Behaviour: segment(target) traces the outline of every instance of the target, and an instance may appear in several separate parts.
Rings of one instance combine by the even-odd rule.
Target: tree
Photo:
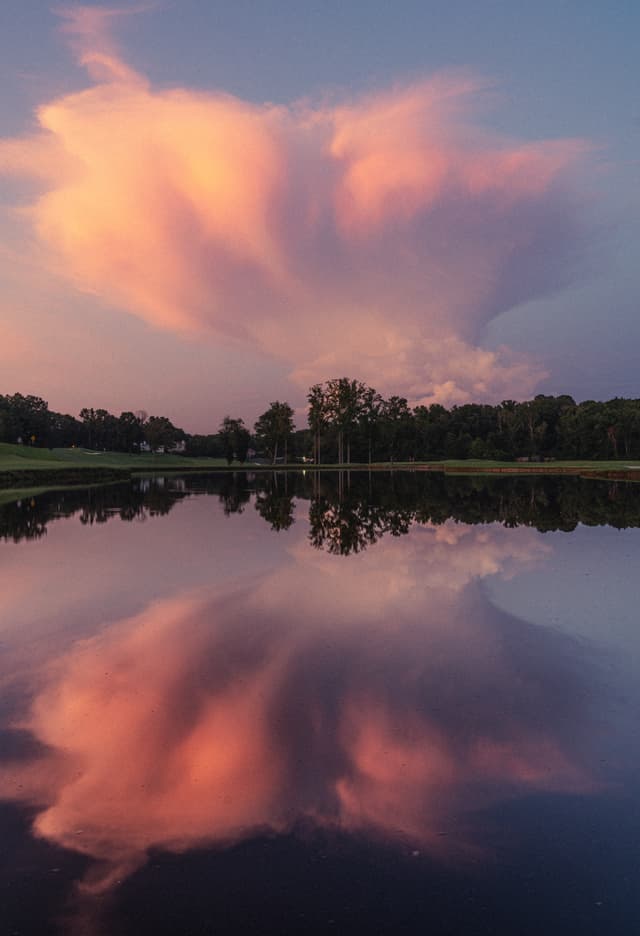
[[[133,452],[144,437],[144,433],[143,420],[139,419],[133,412],[127,411],[121,413],[118,420],[117,435],[117,448],[122,451],[129,452]]]
[[[4,411],[3,426],[3,433],[8,441],[16,442],[19,438],[25,443],[40,445],[46,444],[47,440],[50,415],[47,402],[42,398],[31,395],[23,396],[20,392],[16,394],[2,398],[2,407]]]
[[[328,423],[327,402],[324,390],[322,384],[315,384],[310,388],[307,398],[309,404],[308,417],[309,426],[313,435],[313,454],[314,460],[317,464],[321,464],[321,442],[322,434],[327,427]]]
[[[325,381],[325,391],[326,409],[329,421],[338,431],[338,462],[342,464],[351,462],[351,436],[361,417],[367,388],[362,382],[344,377]]]
[[[372,461],[373,438],[376,432],[383,405],[382,397],[371,387],[365,387],[364,391],[362,392],[357,417],[359,427],[363,430],[367,441],[368,461],[370,465]]]
[[[82,437],[82,424],[72,416],[68,414],[59,414],[51,411],[50,416],[48,434],[49,444],[53,447],[60,447],[69,448],[77,445]]]
[[[90,448],[97,449],[113,450],[117,448],[118,421],[116,417],[104,409],[83,408],[80,413],[80,417],[84,425],[85,444]]]
[[[399,454],[405,454],[406,445],[409,441],[414,429],[414,419],[406,399],[398,396],[393,396],[384,401],[381,410],[381,417],[383,432],[386,439],[391,462],[395,461]]]
[[[233,418],[225,416],[219,430],[219,436],[221,440],[225,458],[230,466],[234,458],[242,463],[246,460],[250,439],[250,435],[241,418]]]
[[[186,454],[192,457],[210,457],[219,458],[224,457],[224,453],[220,436],[221,435],[217,434],[199,435],[190,435],[187,437]]]
[[[254,430],[258,443],[264,447],[274,463],[277,461],[279,446],[282,445],[284,452],[284,460],[286,464],[288,457],[288,443],[295,429],[293,421],[294,411],[288,403],[276,401],[271,403],[268,410],[263,413],[255,423]]]
[[[182,434],[181,430],[174,426],[168,418],[151,416],[147,421],[143,430],[145,439],[150,447],[154,450],[171,448],[179,439]]]
[[[416,457],[423,459],[444,457],[445,453],[445,444],[450,421],[450,414],[442,405],[434,403],[428,406],[420,405],[414,409],[414,417],[416,441]]]

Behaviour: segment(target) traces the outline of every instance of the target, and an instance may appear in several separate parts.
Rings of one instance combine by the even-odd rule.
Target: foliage
[[[241,462],[246,461],[250,440],[250,435],[241,418],[233,418],[225,416],[219,430],[219,434],[221,441],[224,455],[229,466],[234,459]]]
[[[169,450],[178,442],[183,434],[182,431],[173,426],[169,419],[165,417],[156,417],[152,416],[147,421],[143,427],[143,431],[145,440],[152,450]]]
[[[469,403],[447,409],[439,404],[419,405],[412,410],[404,398],[393,396],[384,401],[373,388],[343,378],[314,385],[309,392],[309,423],[314,439],[314,460],[325,463],[362,462],[369,461],[404,462],[475,458],[508,461],[546,461],[560,459],[622,459],[640,458],[640,400],[618,398],[605,402],[575,402],[572,397],[538,395],[533,400],[520,402],[506,400],[496,405]],[[323,455],[320,459],[320,439]]]
[[[273,462],[290,459],[292,451],[317,463],[350,463],[436,461],[446,459],[483,459],[503,461],[595,460],[640,459],[640,400],[617,398],[603,402],[589,400],[577,404],[569,395],[539,395],[528,401],[505,400],[496,405],[469,403],[447,408],[438,403],[411,408],[406,399],[392,395],[386,400],[372,388],[355,379],[340,376],[312,386],[308,393],[308,429],[294,429],[292,406],[287,402],[273,401],[255,423],[255,447]],[[149,416],[143,411],[126,411],[117,416],[102,408],[82,408],[78,418],[49,410],[47,402],[38,396],[17,394],[0,396],[0,442],[19,443],[30,448],[73,448],[132,453],[143,451],[145,440],[152,449],[170,451],[178,441],[185,440],[185,454],[194,457],[225,457],[228,462],[246,460],[252,439],[242,419],[226,416],[217,433],[190,436],[164,416]]]
[[[270,404],[269,409],[262,414],[256,422],[254,428],[257,446],[265,449],[274,464],[278,458],[279,446],[284,453],[284,463],[288,462],[288,447],[295,428],[293,420],[294,412],[290,405],[285,402],[275,401]]]

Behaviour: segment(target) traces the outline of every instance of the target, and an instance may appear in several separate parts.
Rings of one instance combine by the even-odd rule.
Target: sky
[[[39,0],[4,0],[0,9],[0,393],[36,393],[54,409],[77,414],[83,405],[166,415],[188,431],[214,432],[225,413],[253,421],[274,399],[288,399],[301,413],[310,383],[350,375],[416,403],[496,402],[544,393],[572,393],[578,400],[637,395],[638,285],[640,8],[634,2],[412,2],[209,2],[194,0],[55,6]]]

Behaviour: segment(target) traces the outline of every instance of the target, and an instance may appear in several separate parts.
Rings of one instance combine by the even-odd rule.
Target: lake
[[[2,935],[145,936],[168,934],[389,933],[628,936],[640,931],[640,635],[639,624],[640,485],[565,477],[458,478],[420,472],[234,474],[155,477],[85,490],[54,491],[0,506],[0,914]]]

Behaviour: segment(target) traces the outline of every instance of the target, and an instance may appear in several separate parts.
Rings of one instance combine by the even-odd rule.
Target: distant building
[[[140,453],[152,453],[157,454],[174,453],[181,454],[186,451],[186,440],[183,440],[176,442],[171,446],[161,445],[153,449],[147,441],[142,441],[139,445],[139,449]]]

